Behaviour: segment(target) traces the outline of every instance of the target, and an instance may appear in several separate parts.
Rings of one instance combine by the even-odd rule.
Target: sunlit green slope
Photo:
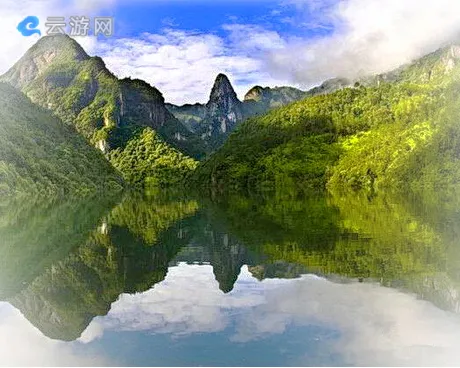
[[[460,74],[459,69],[460,47],[452,46],[440,50],[393,72],[357,82],[353,88],[346,88],[327,95],[315,96],[274,111],[264,116],[250,119],[239,127],[219,151],[199,167],[193,179],[200,184],[222,189],[306,188],[343,187],[376,189],[383,188],[430,188],[451,187],[460,182],[460,108]]]
[[[158,143],[149,148],[155,151],[159,145],[166,148],[162,154],[171,158],[173,171],[177,161],[183,161],[185,168],[190,160],[188,156],[199,157],[203,154],[202,147],[203,142],[186,128],[166,109],[163,96],[156,88],[141,80],[127,78],[119,79],[107,69],[102,59],[98,57],[90,57],[76,41],[65,35],[41,37],[7,73],[0,77],[1,81],[7,82],[27,95],[34,103],[50,110],[65,123],[72,126],[94,146],[107,155],[116,150],[115,163],[127,181],[132,179],[133,169],[124,165],[120,165],[120,161],[126,161],[135,166],[135,172],[147,168],[146,172],[139,173],[144,177],[154,178],[158,182],[165,182],[161,170],[153,174],[149,167],[167,166],[169,161],[157,162],[158,156],[151,155],[144,157],[133,156],[127,146],[142,146],[142,133],[146,128],[155,131]]]
[[[0,196],[5,196],[33,194],[82,193],[121,190],[122,180],[100,152],[89,144],[72,128],[65,125],[59,120],[43,109],[31,103],[29,99],[12,87],[0,82]]]

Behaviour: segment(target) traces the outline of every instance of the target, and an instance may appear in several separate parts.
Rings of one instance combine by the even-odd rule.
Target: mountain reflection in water
[[[150,196],[128,195],[121,199],[93,199],[55,203],[5,202],[0,208],[0,296],[5,302],[0,304],[0,364],[47,365],[448,365],[460,363],[456,347],[459,336],[460,257],[456,240],[460,213],[452,200],[347,194],[271,197],[230,196],[213,200],[158,193]],[[26,345],[31,348],[25,353],[21,347]]]

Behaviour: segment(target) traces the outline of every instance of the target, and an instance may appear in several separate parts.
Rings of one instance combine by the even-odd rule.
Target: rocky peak
[[[226,134],[231,131],[235,127],[237,123],[243,119],[242,103],[239,100],[227,76],[223,74],[219,74],[216,79],[212,89],[209,101],[206,106],[206,115],[205,120],[207,120],[209,125],[205,136],[212,136]]]
[[[31,47],[25,55],[32,54],[36,55],[42,53],[48,53],[53,50],[57,55],[71,59],[79,61],[84,60],[89,58],[88,54],[84,50],[80,44],[68,35],[60,34],[59,35],[45,36],[39,39],[35,45]]]
[[[234,104],[239,102],[237,95],[232,86],[227,76],[223,74],[219,74],[216,79],[213,87],[211,93],[208,105],[214,104],[214,103],[222,105]]]
[[[258,102],[258,101],[262,100],[264,92],[265,89],[263,87],[259,86],[254,86],[256,87],[251,88],[245,96],[244,99],[244,101],[254,101]]]
[[[2,76],[2,80],[6,81],[16,87],[22,88],[33,80],[51,65],[59,62],[78,61],[82,61],[90,58],[79,44],[73,39],[67,35],[55,35],[51,36],[45,36],[39,39],[36,44],[29,49],[19,61]]]

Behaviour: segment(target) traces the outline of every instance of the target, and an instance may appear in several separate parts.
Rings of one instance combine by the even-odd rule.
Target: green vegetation
[[[166,109],[163,96],[156,88],[141,80],[126,78],[121,80],[115,77],[106,67],[102,59],[98,57],[89,57],[77,42],[65,35],[43,37],[0,79],[19,89],[38,105],[50,110],[65,123],[72,126],[94,146],[106,154],[118,149],[120,153],[131,142],[131,146],[127,150],[129,155],[139,130],[147,128],[155,130],[162,141],[163,150],[170,152],[180,151],[183,155],[175,154],[175,159],[163,161],[153,165],[161,168],[171,163],[170,171],[177,174],[178,161],[183,159],[185,167],[193,161],[185,156],[199,158],[204,155],[204,143],[186,128]],[[145,178],[152,178],[152,171],[149,165],[156,157],[151,155],[148,163],[132,162],[134,155],[129,158],[138,171],[147,168],[148,172],[139,174]],[[132,178],[132,172],[121,172],[127,178]],[[158,186],[165,182],[161,177]],[[119,165],[122,170],[127,166]],[[152,150],[158,149],[158,143]],[[136,180],[131,183],[140,184]]]
[[[110,224],[116,226],[126,228],[137,237],[141,239],[147,245],[152,245],[156,244],[162,232],[165,231],[178,221],[195,214],[198,209],[198,203],[194,200],[179,199],[173,195],[170,199],[163,190],[161,194],[157,193],[150,195],[141,196],[140,194],[133,194],[124,198],[122,202],[117,207],[112,210],[109,219]]]
[[[120,148],[110,152],[109,157],[111,163],[122,173],[125,180],[135,185],[145,185],[151,187],[166,187],[179,184],[184,180],[185,176],[195,169],[197,165],[196,161],[184,155],[161,140],[156,132],[150,128],[146,128],[130,139],[125,148]]]
[[[2,197],[0,204],[0,298],[7,298],[13,296],[24,288],[37,277],[81,245],[88,237],[97,225],[100,219],[107,214],[117,202],[119,195],[110,197],[106,195],[93,197],[60,199],[38,198],[11,198],[6,200]]]
[[[273,111],[264,116],[247,120],[230,137],[223,147],[200,166],[192,180],[201,186],[208,186],[220,190],[244,189],[249,190],[276,190],[287,187],[298,190],[350,187],[356,189],[374,190],[388,188],[399,190],[413,189],[420,190],[434,190],[456,186],[460,183],[459,146],[460,142],[459,109],[460,70],[453,46],[439,51],[391,73],[356,83],[354,88],[346,88],[327,95],[315,96]]]
[[[8,85],[0,83],[0,196],[75,194],[88,194],[98,192],[111,192],[122,190],[122,180],[100,152],[91,146],[71,127],[65,125],[58,119],[43,109],[33,104],[24,95]]]

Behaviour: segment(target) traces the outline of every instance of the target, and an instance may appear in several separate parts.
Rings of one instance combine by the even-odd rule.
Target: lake
[[[438,194],[429,196],[349,193],[257,196],[234,195],[207,197],[154,192],[149,194],[128,193],[118,198],[93,198],[61,201],[5,200],[0,205],[0,365],[125,366],[303,366],[460,365],[460,360],[460,209],[457,197]]]

